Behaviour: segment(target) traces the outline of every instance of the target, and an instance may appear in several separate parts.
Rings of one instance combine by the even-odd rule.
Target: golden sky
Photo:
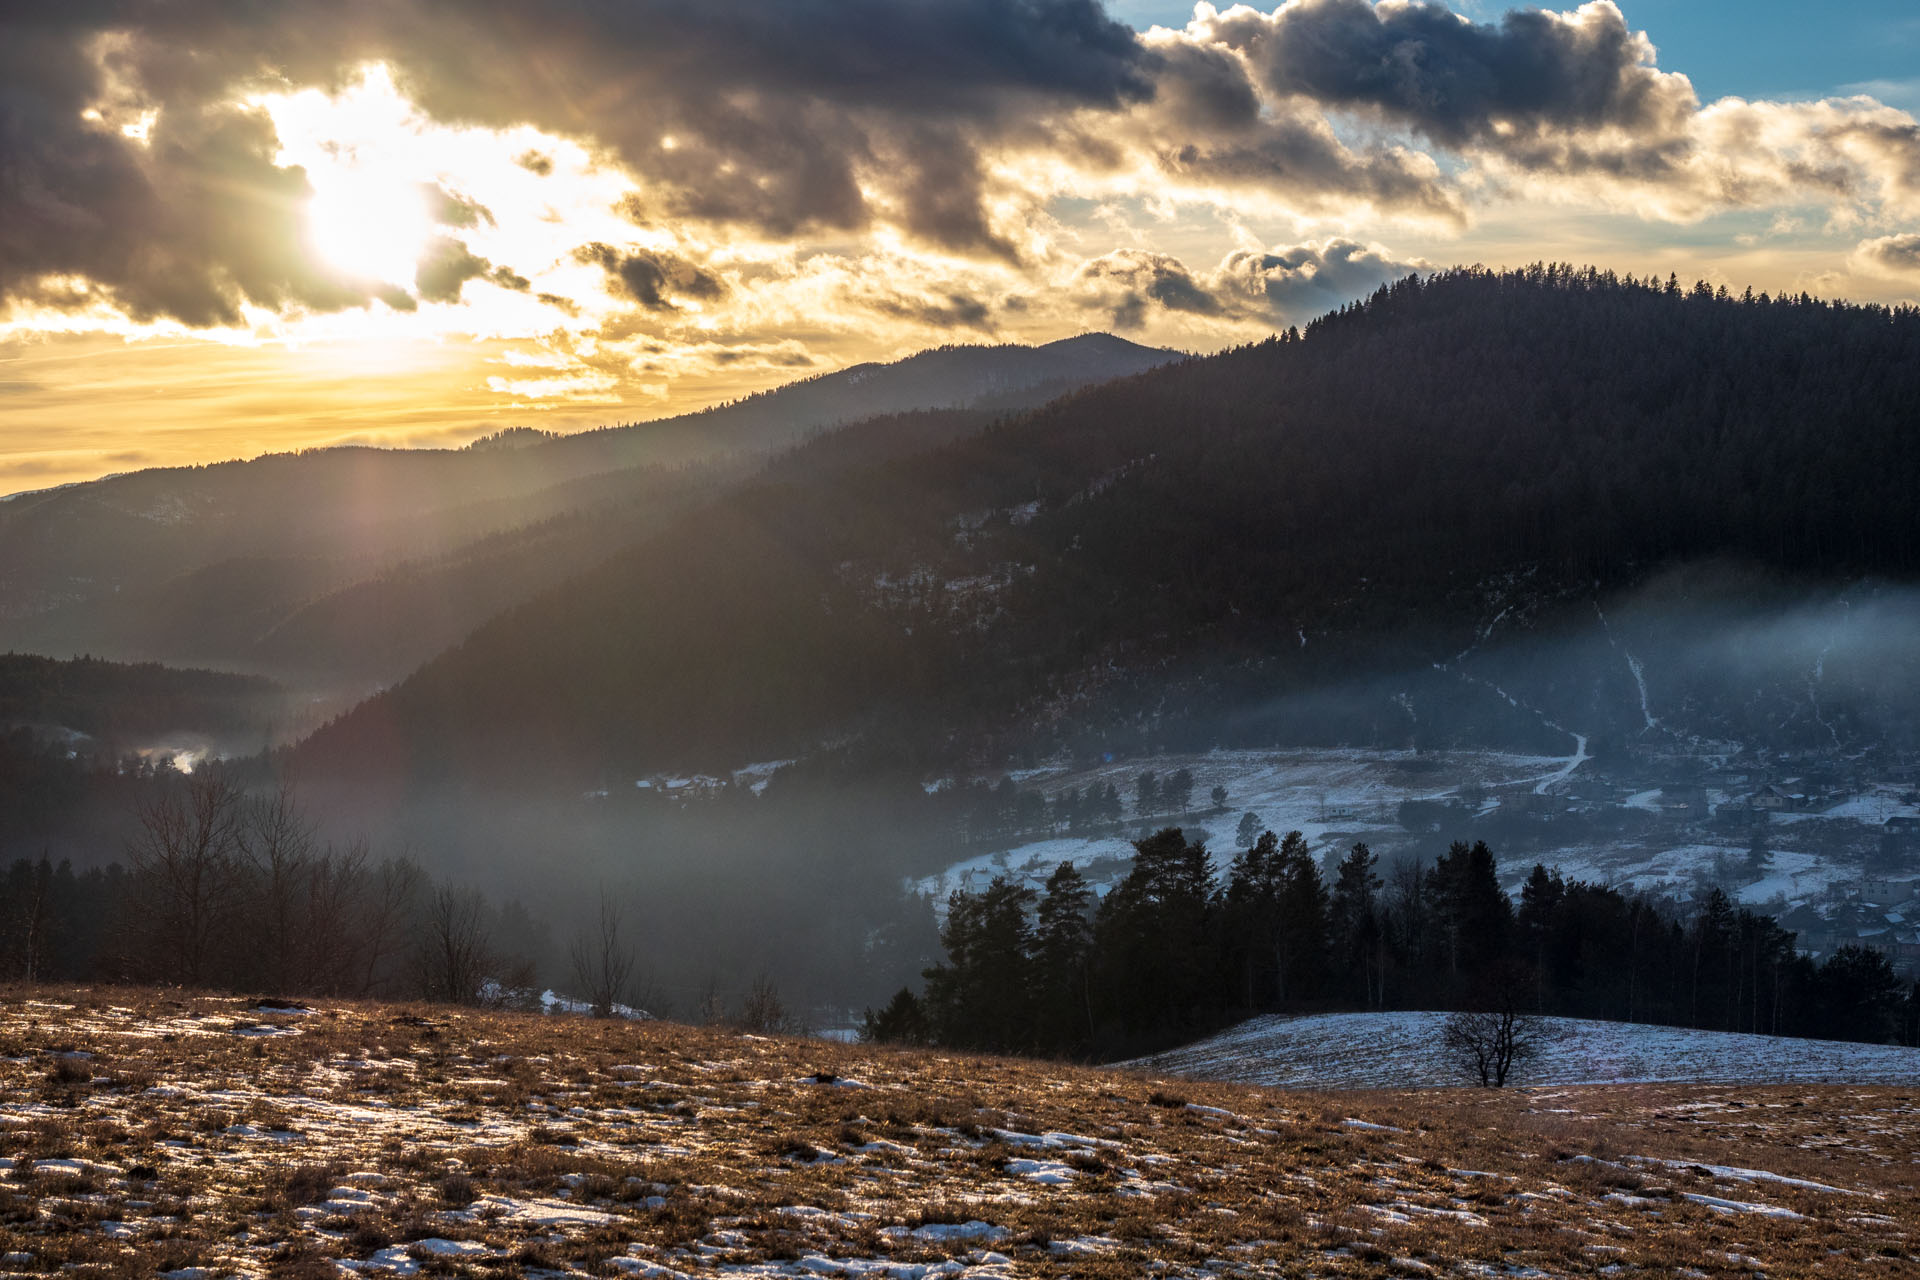
[[[1198,7],[1184,25],[1133,28],[1087,0],[710,0],[706,5],[330,0],[266,11],[188,2],[0,17],[0,135],[13,150],[0,170],[0,494],[144,466],[200,462],[345,441],[449,446],[514,423],[562,429],[663,416],[811,374],[948,342],[1041,341],[1091,329],[1205,351],[1302,321],[1412,269],[1560,259],[1758,288],[1900,303],[1920,293],[1920,126],[1882,93],[1706,100],[1614,3],[1503,14],[1389,0],[1290,0],[1274,9]]]

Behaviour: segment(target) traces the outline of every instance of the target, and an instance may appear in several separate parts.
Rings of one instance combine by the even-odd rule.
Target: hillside
[[[1539,1056],[1517,1075],[1521,1084],[1554,1087],[1603,1083],[1781,1084],[1810,1083],[1920,1085],[1920,1049],[1563,1018],[1541,1019]],[[1198,1079],[1289,1088],[1347,1089],[1457,1085],[1463,1082],[1441,1053],[1441,1032],[1447,1014],[1391,1012],[1257,1018],[1185,1047],[1139,1060],[1138,1068]]]
[[[362,680],[393,680],[500,609],[606,555],[773,455],[845,424],[923,410],[973,406],[969,427],[1084,385],[1163,364],[1176,355],[1094,333],[1042,346],[947,347],[886,365],[869,364],[818,376],[704,412],[561,437],[515,431],[462,450],[325,449],[196,467],[144,471],[0,500],[0,646],[54,653],[242,665],[274,672],[340,674]]]
[[[700,510],[629,552],[495,620],[401,685],[310,740],[306,759],[321,769],[575,779],[801,755],[829,741],[920,766],[1209,743],[1475,741],[1549,753],[1599,735],[1565,727],[1564,708],[1604,704],[1610,733],[1650,719],[1641,672],[1675,651],[1709,674],[1727,670],[1714,645],[1619,655],[1607,610],[1661,588],[1681,609],[1655,612],[1649,631],[1694,613],[1719,626],[1862,582],[1900,583],[1920,570],[1920,514],[1906,498],[1920,478],[1911,414],[1920,400],[1920,313],[1747,297],[1553,268],[1500,275],[1468,270],[1406,281],[1284,338],[1084,391],[939,450],[812,484],[764,484]],[[1511,668],[1541,700],[1506,692],[1503,668],[1458,673],[1452,665],[1517,635],[1526,641]],[[1671,701],[1699,703],[1700,733],[1728,720],[1718,694],[1683,687]],[[1873,706],[1889,668],[1867,656],[1854,705]],[[1558,663],[1555,642],[1577,624],[1588,675]],[[1801,700],[1812,668],[1795,662],[1775,674]]]
[[[46,991],[0,999],[1,1252],[17,1272],[81,1275],[265,1273],[290,1276],[535,1273],[547,1275],[964,1277],[1287,1276],[1651,1274],[1894,1275],[1920,1262],[1912,1153],[1920,1137],[1911,1091],[1813,1085],[1291,1094],[1019,1061],[863,1048],[710,1029],[365,1004],[301,1007],[123,991]]]
[[[128,665],[87,658],[63,661],[23,654],[0,653],[0,730],[18,726],[77,734],[130,746],[170,733],[195,733],[205,735],[263,735],[276,716],[284,714],[284,691],[269,680],[201,670],[182,670],[151,664]]]

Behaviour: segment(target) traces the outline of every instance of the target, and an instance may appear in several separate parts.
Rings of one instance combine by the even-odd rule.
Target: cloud
[[[1142,327],[1153,308],[1204,316],[1222,315],[1227,307],[1192,276],[1183,262],[1170,255],[1139,250],[1119,250],[1088,261],[1075,274],[1075,285],[1109,311],[1112,326],[1130,331]]]
[[[1920,276],[1920,234],[1906,233],[1866,240],[1857,245],[1852,257],[1856,268],[1870,273],[1897,277],[1908,276]]]
[[[457,228],[475,228],[483,223],[489,226],[495,225],[496,220],[491,210],[467,196],[450,191],[438,184],[432,184],[429,189],[429,207],[434,221],[439,225]]]
[[[1383,284],[1432,267],[1422,259],[1396,259],[1383,246],[1363,244],[1343,238],[1332,238],[1264,251],[1237,251],[1227,256],[1213,274],[1214,288],[1240,299],[1243,307],[1276,323],[1312,317],[1366,295]]]
[[[1212,38],[1244,55],[1265,87],[1277,95],[1299,95],[1321,106],[1369,112],[1416,129],[1446,148],[1506,147],[1541,134],[1621,130],[1638,135],[1673,132],[1698,105],[1687,77],[1655,69],[1653,44],[1630,28],[1611,0],[1596,0],[1566,14],[1528,8],[1509,12],[1496,24],[1476,24],[1440,4],[1401,0],[1291,0],[1266,16],[1243,6],[1199,22]]]
[[[443,235],[430,242],[416,270],[415,285],[421,300],[454,304],[460,301],[463,287],[467,281],[478,278],[516,292],[528,292],[532,282],[508,268],[494,265],[486,259],[472,253],[466,243]]]
[[[1135,250],[1119,250],[1084,262],[1074,273],[1071,288],[1084,305],[1103,310],[1112,326],[1128,330],[1143,328],[1158,314],[1173,313],[1237,324],[1254,323],[1276,327],[1310,317],[1372,292],[1380,285],[1430,265],[1421,260],[1400,260],[1383,248],[1337,237],[1259,251],[1234,251],[1209,272],[1196,273],[1172,255]]]
[[[0,221],[0,297],[91,301],[96,290],[137,321],[164,316],[198,326],[237,323],[242,303],[326,311],[361,305],[380,294],[379,286],[347,279],[316,264],[303,242],[302,208],[311,191],[303,169],[276,165],[277,139],[267,114],[219,97],[191,97],[149,117],[134,111],[111,69],[119,47],[96,32],[63,26],[67,10],[32,21],[14,18],[0,25]],[[92,289],[63,291],[48,280],[84,277]]]
[[[622,251],[597,241],[575,251],[576,260],[599,266],[605,272],[609,291],[615,296],[634,303],[649,311],[676,311],[675,297],[711,301],[724,297],[728,289],[719,276],[679,256],[638,247]]]
[[[1476,22],[1417,0],[1285,0],[1270,11],[1200,6],[1186,29],[1137,35],[1092,0],[553,0],[536,8],[496,0],[322,0],[236,11],[218,0],[100,0],[90,4],[8,8],[0,33],[0,300],[204,326],[416,300],[319,263],[303,243],[307,173],[275,162],[280,143],[255,94],[344,87],[367,62],[383,63],[422,121],[501,133],[499,163],[555,192],[578,176],[567,155],[576,146],[627,187],[621,209],[647,247],[615,248],[623,229],[592,224],[529,261],[495,247],[517,210],[436,176],[428,196],[439,235],[414,275],[420,300],[453,303],[480,277],[590,326],[600,322],[577,265],[597,266],[609,295],[662,325],[704,303],[742,305],[753,273],[783,271],[786,254],[825,253],[892,262],[895,250],[944,263],[890,289],[863,284],[860,302],[876,318],[989,332],[1008,299],[1089,260],[1073,287],[1107,298],[1122,321],[1179,314],[1203,325],[1288,313],[1364,262],[1257,252],[1196,273],[1151,243],[1105,257],[1057,209],[1066,197],[1133,200],[1324,235],[1384,221],[1458,234],[1488,205],[1516,201],[1576,202],[1684,222],[1724,209],[1824,205],[1840,225],[1883,226],[1920,212],[1920,129],[1910,115],[1864,97],[1811,103],[1700,102],[1686,76],[1657,67],[1653,46],[1609,0]]]

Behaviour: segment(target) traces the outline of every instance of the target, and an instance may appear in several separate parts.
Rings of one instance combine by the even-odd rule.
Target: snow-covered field
[[[1222,870],[1232,851],[1234,831],[1243,813],[1258,813],[1263,826],[1279,832],[1300,830],[1318,852],[1385,835],[1405,837],[1396,815],[1401,802],[1410,799],[1451,799],[1468,787],[1526,791],[1562,773],[1569,759],[1490,752],[1457,752],[1424,758],[1409,751],[1304,750],[1296,751],[1226,751],[1129,761],[1083,771],[1032,770],[1017,779],[1023,787],[1055,793],[1066,788],[1114,784],[1131,814],[1135,780],[1149,767],[1163,778],[1184,766],[1194,775],[1194,796],[1203,800],[1217,784],[1228,788],[1226,808],[1194,818],[1164,819],[1207,834]],[[953,889],[978,890],[997,874],[1009,874],[1038,886],[1060,861],[1072,861],[1102,891],[1124,875],[1132,855],[1131,839],[1117,835],[1086,838],[1066,836],[1022,843],[1007,850],[984,853],[915,883],[942,902]]]
[[[1920,1084],[1920,1049],[1762,1036],[1601,1021],[1542,1018],[1539,1056],[1518,1074],[1514,1084],[1554,1086],[1647,1082]],[[1382,1012],[1256,1018],[1198,1043],[1129,1064],[1144,1069],[1201,1079],[1280,1087],[1333,1089],[1416,1088],[1465,1084],[1441,1052],[1441,1029],[1447,1015],[1434,1012]]]

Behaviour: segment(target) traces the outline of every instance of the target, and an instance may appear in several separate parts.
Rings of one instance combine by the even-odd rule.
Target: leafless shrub
[[[805,1031],[799,1019],[790,1014],[781,998],[777,987],[769,975],[763,973],[756,978],[742,1002],[738,1024],[747,1031],[762,1034],[801,1034]]]

